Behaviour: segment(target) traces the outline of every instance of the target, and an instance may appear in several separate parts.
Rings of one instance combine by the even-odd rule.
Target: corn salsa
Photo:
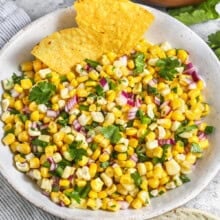
[[[11,78],[3,80],[2,111],[1,119],[4,123],[4,135],[2,142],[9,147],[14,155],[13,159],[16,168],[33,179],[39,187],[53,202],[66,207],[86,208],[94,210],[101,209],[111,211],[130,208],[137,209],[150,204],[150,197],[156,197],[189,181],[188,175],[197,161],[209,146],[207,135],[213,132],[213,127],[204,123],[203,118],[209,113],[210,109],[203,96],[204,82],[199,76],[195,67],[189,60],[189,54],[185,50],[172,48],[168,42],[154,45],[142,40],[130,54],[119,57],[114,53],[105,54],[97,61],[87,59],[76,65],[74,70],[65,75],[61,75],[47,67],[40,60],[28,61],[21,64],[22,75],[13,74]]]

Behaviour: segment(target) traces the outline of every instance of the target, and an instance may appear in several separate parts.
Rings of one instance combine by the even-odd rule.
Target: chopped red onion
[[[173,139],[160,139],[159,138],[158,143],[160,146],[167,144],[174,145],[175,144],[175,140]]]
[[[37,129],[37,123],[36,122],[32,122],[31,128],[32,127],[33,129]]]
[[[200,120],[196,120],[195,123],[197,125],[199,125],[203,122]]]
[[[12,89],[11,92],[11,96],[15,98],[19,96],[19,94],[16,90]]]
[[[167,101],[163,102],[160,106],[160,108],[162,108],[168,105],[169,105],[169,101]]]
[[[67,102],[65,106],[65,111],[68,112],[78,103],[78,98],[79,97],[75,96],[71,98],[67,101]]]
[[[50,171],[54,171],[57,167],[57,165],[53,159],[54,158],[51,157],[47,158],[47,159],[51,166],[50,167]]]
[[[141,105],[141,99],[140,98],[136,98],[135,105],[135,106],[139,108]]]
[[[128,115],[128,120],[133,120],[136,116],[136,112],[137,114],[138,108],[137,107],[133,107],[129,110]]]
[[[200,78],[197,72],[195,71],[193,71],[191,75],[194,82],[197,82],[201,79]]]
[[[63,203],[61,200],[60,205],[61,207],[65,207],[64,201]]]
[[[26,105],[23,109],[23,113],[25,113],[29,114],[30,112],[28,105],[27,107]]]
[[[80,131],[81,129],[81,124],[77,121],[79,120],[74,120],[73,124],[73,128],[74,127],[76,131]]]
[[[87,143],[91,143],[93,139],[92,137],[89,137],[86,139]]]
[[[129,98],[129,96],[127,92],[123,91],[121,93],[124,97]]]
[[[74,178],[73,174],[72,176],[71,174],[68,178],[68,179],[71,183]]]
[[[128,209],[129,205],[129,203],[125,201],[118,201],[119,205],[120,205],[120,209],[124,210],[127,209]]]
[[[100,82],[101,86],[102,86],[104,91],[108,91],[109,90],[109,86],[108,82],[105,78],[101,78],[99,82]]]
[[[198,135],[199,140],[202,140],[207,139],[207,136],[204,132],[200,131],[199,130]]]
[[[197,87],[196,83],[194,82],[192,83],[190,83],[188,87],[190,90],[196,89]]]
[[[155,79],[153,79],[149,81],[148,84],[149,86],[154,87],[157,85],[157,80]]]
[[[160,100],[161,102],[160,98],[159,98],[156,96],[155,95],[154,100],[155,104],[159,106],[160,104]]]
[[[172,109],[171,108],[168,104],[167,106],[164,106],[161,111],[161,116],[164,117],[168,115],[170,114],[168,113],[170,113]]]
[[[45,191],[42,191],[42,194],[48,197],[50,196],[50,193]]]
[[[138,162],[138,159],[137,154],[134,154],[129,158],[135,162]]]

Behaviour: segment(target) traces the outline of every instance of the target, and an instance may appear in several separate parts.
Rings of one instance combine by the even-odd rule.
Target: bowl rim
[[[1,168],[1,160],[0,163],[0,171],[3,176],[12,187],[24,198],[37,207],[51,214],[51,215],[59,217],[63,219],[72,220],[76,219],[77,220],[84,220],[88,218],[77,216],[70,216],[64,212],[62,213],[59,211],[55,210],[50,207],[48,208],[39,203],[41,202],[31,200],[28,196],[23,194],[22,190],[16,186],[16,185],[10,178],[6,170]],[[178,201],[171,207],[167,207],[157,211],[158,212],[150,216],[145,216],[145,219],[155,217],[181,206],[197,196],[210,182],[216,175],[220,169],[220,163],[212,170],[212,173],[207,176],[206,182],[197,186],[189,195]],[[68,7],[62,8],[56,10],[41,17],[32,22],[23,28],[8,41],[3,47],[0,51],[0,59],[4,52],[10,47],[11,43],[18,38],[28,29],[46,19],[50,17],[56,16],[56,14],[62,13],[68,11],[66,10],[71,10],[76,11],[72,6]],[[200,36],[199,36],[187,26],[164,12],[154,8],[150,6],[147,6],[142,4],[136,3],[145,9],[167,16],[175,23],[182,26],[187,29],[189,33],[190,33],[200,41],[200,43],[204,45],[210,53],[220,70],[220,63],[216,55]],[[128,217],[128,219],[139,219],[139,215],[138,217]],[[102,219],[99,217],[95,216],[90,219]],[[103,219],[111,219],[107,217]],[[113,212],[112,217],[114,217]],[[120,218],[115,218],[118,219]]]

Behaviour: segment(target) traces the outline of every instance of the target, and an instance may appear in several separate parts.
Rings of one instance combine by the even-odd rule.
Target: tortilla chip
[[[63,30],[55,33],[44,39],[32,49],[32,54],[56,72],[63,74],[70,72],[76,64],[81,62],[86,58],[96,60],[103,54],[109,52],[114,52],[119,55],[119,56],[130,52],[141,38],[154,19],[152,14],[138,5],[127,0],[77,0],[74,5],[77,12],[76,21],[79,27]]]
[[[111,51],[119,54],[129,53],[130,50],[133,49],[136,44],[141,38],[152,22],[154,18],[152,14],[138,5],[127,0],[86,0],[77,0],[74,5],[77,12],[76,21],[79,27],[89,33],[91,33],[96,36],[98,32],[103,34],[102,42],[101,44],[104,53]]]
[[[102,54],[97,45],[97,41],[95,41],[89,36],[85,32],[78,28],[72,28],[68,29],[62,30],[51,35],[42,40],[39,44],[35,46],[31,53],[38,58],[49,67],[59,73],[65,74],[71,71],[76,64],[82,62],[85,58],[97,60]]]

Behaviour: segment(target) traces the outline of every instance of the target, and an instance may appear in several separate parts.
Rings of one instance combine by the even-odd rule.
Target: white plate
[[[12,156],[7,147],[0,146],[0,169],[3,175],[18,192],[35,205],[55,215],[68,219],[124,219],[140,219],[153,217],[173,209],[185,203],[197,195],[210,181],[214,177],[218,170],[220,165],[220,136],[217,135],[220,127],[220,120],[219,116],[220,106],[219,94],[220,82],[220,64],[214,54],[205,43],[197,35],[184,25],[167,15],[155,9],[146,7],[155,15],[155,20],[151,28],[146,34],[147,39],[155,43],[159,42],[168,41],[176,48],[183,48],[189,51],[192,62],[198,67],[200,73],[205,80],[207,85],[206,93],[207,101],[212,106],[212,110],[208,122],[216,127],[216,131],[211,137],[211,146],[208,150],[205,157],[198,162],[194,171],[191,177],[191,182],[186,184],[159,197],[152,200],[152,206],[136,210],[126,210],[115,213],[100,211],[81,210],[77,209],[71,209],[60,207],[51,202],[48,198],[41,194],[38,188],[24,175],[16,170],[13,165]],[[0,80],[4,79],[10,76],[14,72],[19,72],[18,67],[21,62],[31,59],[30,52],[32,47],[44,37],[58,30],[66,28],[75,25],[74,19],[75,11],[70,8],[59,10],[44,17],[36,21],[21,31],[13,38],[9,42],[0,53]],[[0,137],[4,133],[1,130]]]

